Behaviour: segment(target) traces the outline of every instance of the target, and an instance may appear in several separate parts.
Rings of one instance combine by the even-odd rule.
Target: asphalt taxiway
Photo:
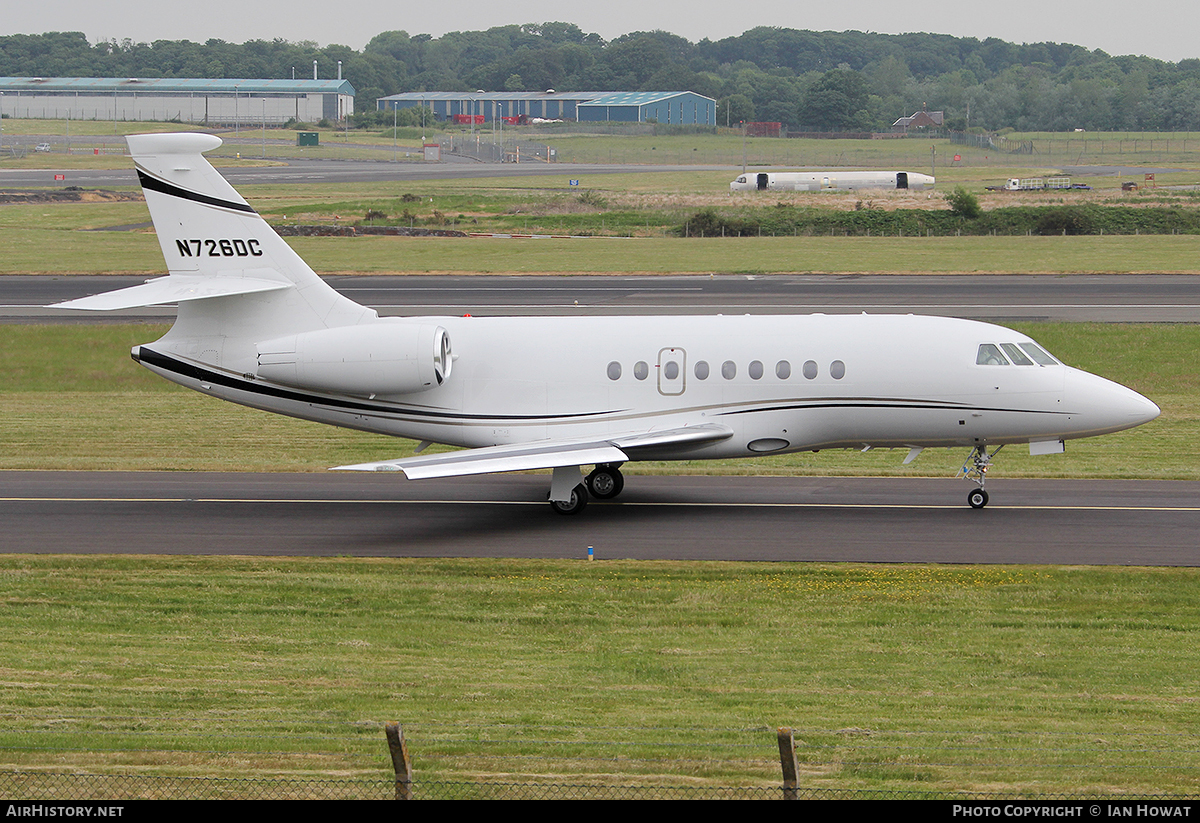
[[[557,516],[545,502],[548,476],[518,475],[410,482],[395,474],[254,474],[139,472],[0,472],[0,508],[4,553],[195,554],[332,556],[585,558],[590,545],[598,559],[911,562],[1200,566],[1200,490],[1195,483],[1172,481],[1059,480],[996,479],[988,485],[993,500],[985,510],[969,510],[964,499],[969,483],[947,479],[628,476],[625,491],[616,502],[594,502],[579,516]]]
[[[710,275],[499,276],[475,275],[334,276],[325,279],[345,295],[386,315],[471,314],[566,315],[766,313],[914,313],[1004,321],[1200,322],[1200,275],[953,275],[931,276],[887,275],[746,275],[714,273]],[[46,310],[45,305],[143,283],[147,277],[89,276],[0,276],[0,322],[103,322],[147,320],[171,322],[175,307],[149,307],[116,312]],[[511,240],[478,240],[481,244]]]

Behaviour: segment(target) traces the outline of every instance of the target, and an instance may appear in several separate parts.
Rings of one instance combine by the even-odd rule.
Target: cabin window
[[[710,371],[709,364],[705,361],[701,360],[696,362],[694,366],[694,373],[696,378],[700,380],[704,380],[708,378]]]
[[[1002,343],[1001,347],[1008,356],[1010,360],[1014,365],[1023,366],[1030,366],[1034,364],[1015,344],[1009,343]]]
[[[620,363],[616,361],[608,363],[607,371],[607,375],[610,380],[618,380],[622,374],[622,367]]]
[[[815,379],[818,373],[818,366],[815,361],[809,360],[803,364],[802,371],[804,377],[810,380]]]
[[[752,379],[757,380],[762,378],[764,371],[763,365],[761,361],[756,360],[749,363],[748,374]]]
[[[830,375],[835,379],[842,379],[845,374],[845,365],[843,361],[835,360],[830,364]]]
[[[1058,365],[1057,361],[1038,346],[1032,343],[1022,343],[1021,347],[1038,365],[1045,366]]]
[[[725,380],[732,380],[736,376],[737,370],[736,364],[732,361],[725,361],[722,365],[722,375]]]
[[[976,365],[1009,365],[1007,360],[996,345],[989,343],[980,344],[977,354]]]
[[[634,367],[634,375],[637,380],[644,380],[648,377],[649,369],[647,362],[643,361],[638,361]]]
[[[663,371],[664,377],[668,380],[676,380],[679,375],[679,366],[677,362],[673,361],[669,361],[663,365]]]
[[[791,372],[791,367],[789,361],[785,360],[781,360],[776,364],[775,371],[777,378],[784,380],[789,379]]]

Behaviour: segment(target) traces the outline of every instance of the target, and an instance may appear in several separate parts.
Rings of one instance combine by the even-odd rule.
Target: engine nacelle
[[[414,323],[381,321],[367,324],[326,329],[282,337],[257,344],[259,378],[291,386],[320,391],[363,396],[416,393],[434,388],[449,379],[453,361],[450,339],[446,330],[439,326]]]

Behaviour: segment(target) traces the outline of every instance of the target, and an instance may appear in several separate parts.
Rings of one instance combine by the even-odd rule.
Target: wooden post
[[[395,800],[413,800],[411,787],[412,777],[412,769],[402,729],[398,722],[388,722],[385,726],[385,730],[395,775]]]
[[[796,759],[794,738],[792,729],[787,727],[779,727],[778,732],[778,743],[783,781],[783,800],[799,800],[797,788],[798,776],[798,764]]]

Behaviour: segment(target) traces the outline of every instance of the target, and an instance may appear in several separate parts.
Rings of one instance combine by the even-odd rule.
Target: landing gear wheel
[[[978,509],[982,509],[987,505],[989,498],[988,493],[982,488],[978,488],[971,491],[967,497],[967,501],[971,508]]]
[[[611,499],[619,495],[623,489],[624,481],[622,473],[615,467],[598,466],[586,477],[585,481],[590,494],[598,499]]]
[[[572,515],[580,513],[586,508],[588,500],[588,493],[585,485],[581,483],[574,488],[571,493],[571,497],[569,501],[550,501],[550,505],[556,513],[564,515]]]

